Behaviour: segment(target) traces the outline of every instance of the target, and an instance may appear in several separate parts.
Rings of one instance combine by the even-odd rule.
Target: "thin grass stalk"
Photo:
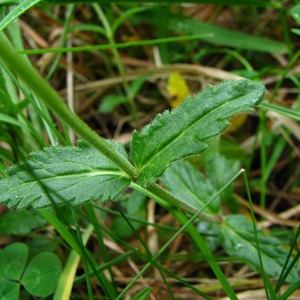
[[[157,185],[153,185],[149,188],[145,189],[134,183],[131,183],[131,186],[147,195],[164,207],[183,225],[181,229],[172,237],[171,241],[177,237],[185,228],[192,238],[203,254],[216,276],[219,280],[228,296],[232,299],[237,300],[237,297],[235,293],[224,274],[216,262],[214,257],[207,245],[205,241],[196,229],[191,223],[197,218],[201,215],[203,208],[194,214],[192,218],[188,219],[183,213],[171,206],[172,200],[171,203],[168,199],[171,195]],[[242,168],[218,193],[218,195],[222,193],[226,188],[229,185],[241,174],[245,172]],[[163,251],[165,247],[169,244],[170,240],[164,247],[163,246],[160,250],[152,259],[152,260]],[[206,205],[210,205],[208,204],[216,198],[217,194],[214,198],[209,201]],[[146,271],[145,267],[140,273]],[[129,289],[128,285],[125,290]],[[219,218],[219,222],[221,221]]]
[[[73,129],[78,135],[82,137],[126,173],[130,178],[135,178],[136,174],[135,168],[111,146],[102,138],[97,134],[84,122],[75,114],[71,111],[56,92],[51,87],[36,71],[29,63],[20,56],[10,44],[2,32],[0,34],[0,46],[1,50],[0,55],[0,59],[5,64],[15,71],[26,84],[35,94],[43,102],[61,119]]]
[[[119,206],[115,203],[115,207],[117,208],[121,215],[129,226],[134,234],[140,242],[144,248],[147,253],[147,259],[152,262],[153,266],[155,266],[159,273],[168,290],[170,295],[171,295],[172,299],[175,299],[175,297],[173,293],[169,284],[168,283],[166,278],[161,270],[161,267],[159,263],[157,263],[155,259],[154,260],[151,252],[144,241],[138,233],[124,213],[122,211]]]
[[[80,262],[80,255],[74,250],[72,250],[69,255],[68,259],[58,282],[55,292],[53,296],[53,300],[67,300],[71,298],[71,293],[74,282],[75,277],[79,262]],[[82,241],[84,245],[86,244],[90,237],[92,233],[94,228],[90,223],[88,227],[87,227],[82,235]]]
[[[250,210],[253,226],[253,230],[255,238],[258,257],[260,266],[260,273],[263,279],[266,296],[267,299],[276,299],[276,294],[274,289],[269,279],[268,278],[264,269],[263,261],[260,246],[258,236],[258,234],[254,212],[252,199],[251,195],[248,181],[246,173],[243,173],[243,177],[244,179],[247,197],[250,205]]]

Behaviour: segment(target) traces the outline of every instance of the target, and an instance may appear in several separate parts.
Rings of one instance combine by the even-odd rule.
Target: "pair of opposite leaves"
[[[237,114],[250,111],[261,101],[264,95],[264,85],[248,80],[233,81],[229,79],[213,87],[209,87],[193,97],[189,96],[174,110],[158,114],[150,124],[146,126],[139,132],[133,132],[130,154],[132,164],[136,167],[138,175],[137,181],[142,187],[146,187],[150,184],[154,183],[157,179],[172,162],[185,157],[198,154],[206,150],[208,139],[223,132],[229,125],[228,119]],[[101,198],[104,201],[115,198],[129,186],[131,178],[103,154],[82,141],[78,147],[49,147],[39,152],[32,153],[29,159],[8,169],[4,178],[0,179],[0,204],[4,203],[11,207],[25,208],[29,206],[39,208],[57,204],[72,203],[72,205],[79,205],[85,202]],[[112,141],[106,141],[121,155],[129,160],[124,147],[120,144],[115,145]]]

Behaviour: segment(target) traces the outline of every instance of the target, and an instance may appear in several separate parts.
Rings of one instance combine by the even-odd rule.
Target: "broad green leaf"
[[[6,178],[0,179],[0,203],[6,203],[9,208],[14,207],[22,208],[27,207],[41,208],[57,204],[61,205],[68,203],[72,205],[80,205],[88,201],[100,199],[103,201],[113,199],[126,189],[130,182],[128,176],[102,154],[86,143],[81,141],[79,147],[53,147],[45,148],[44,151],[32,153],[29,160],[14,166],[8,169]],[[126,158],[126,152],[121,144],[116,145],[112,142],[107,141],[122,155]]]
[[[30,233],[32,229],[40,227],[45,224],[45,220],[39,215],[35,211],[23,210],[21,211],[12,211],[8,212],[1,216],[0,221],[0,235],[11,235],[9,234],[18,235],[24,235]]]
[[[196,211],[202,208],[208,201],[212,199],[217,192],[212,185],[209,179],[206,178],[199,172],[189,163],[184,161],[178,161],[173,163],[170,167],[166,169],[162,177],[160,177],[160,181],[169,189],[170,193],[183,202],[191,207]],[[210,213],[217,213],[220,208],[220,199],[218,196],[205,210],[205,212]]]
[[[220,189],[239,171],[240,167],[240,163],[238,160],[232,159],[227,158],[216,151],[210,151],[203,154],[203,159],[204,167],[208,177],[211,181],[216,189]]]
[[[23,243],[16,242],[7,246],[2,250],[0,252],[0,278],[5,278],[11,280],[19,280],[24,270],[26,263],[28,255],[28,250],[29,252],[27,245]]]
[[[201,157],[207,177],[208,177],[216,190],[219,190],[237,174],[240,168],[240,162],[234,159],[230,159],[221,155],[218,151],[210,149],[210,151],[205,152]],[[239,204],[233,196],[233,192],[234,184],[232,183],[225,189],[221,195],[222,201],[224,201],[231,212],[236,213],[238,212]]]
[[[221,224],[221,241],[228,254],[239,258],[246,261],[253,269],[260,270],[259,262],[254,233],[253,225],[245,216],[239,215],[232,215],[226,219],[226,221]],[[284,265],[285,260],[289,252],[279,245],[280,243],[277,239],[272,237],[263,235],[263,233],[259,232],[259,243],[262,256],[264,271],[271,277],[275,277],[279,276]],[[295,282],[300,280],[296,267],[290,273],[287,279],[288,282]]]
[[[145,194],[135,190],[129,198],[124,198],[128,195],[126,194],[122,197],[118,197],[118,202],[120,202],[125,211],[127,215],[134,218],[136,220],[130,220],[131,225],[134,229],[138,230],[143,226],[143,222],[140,221],[146,221],[145,211],[146,213],[146,206],[145,208],[146,203],[145,198],[146,198]],[[122,237],[122,239],[126,239],[132,236],[133,232],[131,228],[126,221],[123,216],[117,216],[112,220],[110,228],[117,236]]]
[[[206,150],[208,139],[221,133],[228,127],[229,123],[227,119],[238,113],[252,111],[254,106],[258,104],[262,99],[264,95],[264,85],[246,80],[235,81],[229,80],[219,84],[214,87],[210,87],[192,97],[187,97],[183,103],[177,108],[171,112],[167,110],[162,114],[158,114],[155,118],[152,123],[143,128],[141,132],[134,131],[133,134],[131,148],[131,158],[139,173],[138,180],[142,186],[146,186],[150,183],[153,183],[163,172],[168,167],[171,162],[188,156],[198,154]]]
[[[1,278],[0,279],[0,299],[3,300],[16,300],[21,298],[19,298],[20,290],[20,286],[18,283],[14,282]]]
[[[288,13],[293,17],[296,22],[300,25],[300,4],[296,4],[298,5],[293,6],[289,11]]]
[[[42,237],[40,236],[38,236],[27,241],[26,244],[29,248],[29,252],[31,257],[36,255],[42,252],[54,252],[57,248],[59,244],[59,241],[60,240],[48,238],[50,237],[46,235]]]
[[[58,282],[60,275],[62,271],[62,266],[60,261],[58,257],[54,253],[48,252],[44,252],[37,255],[31,260],[26,269],[22,278],[22,282],[27,291],[31,294],[36,296],[43,297],[47,296],[53,292]]]
[[[220,245],[220,225],[217,223],[210,222],[204,221],[203,220],[197,223],[197,230],[202,236],[206,242],[206,243],[208,247],[212,252],[216,250]]]

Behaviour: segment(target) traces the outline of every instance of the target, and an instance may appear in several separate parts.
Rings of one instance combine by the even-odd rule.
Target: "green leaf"
[[[246,80],[235,81],[229,80],[221,83],[213,87],[208,88],[193,97],[187,97],[183,103],[176,109],[171,112],[166,110],[163,114],[158,114],[151,124],[143,128],[141,132],[134,131],[133,134],[131,148],[131,158],[139,173],[138,178],[140,184],[145,187],[150,183],[153,183],[173,161],[192,155],[198,154],[206,150],[208,139],[221,133],[228,127],[229,123],[227,119],[238,113],[252,111],[254,106],[258,104],[262,99],[264,95],[264,85]]]
[[[0,235],[24,235],[30,233],[32,229],[41,227],[45,224],[45,220],[39,215],[35,211],[24,210],[20,211],[13,211],[7,212],[1,216],[0,221]]]
[[[209,179],[206,178],[199,172],[189,163],[184,161],[179,161],[174,163],[168,168],[167,168],[162,177],[160,177],[160,181],[169,189],[170,193],[183,202],[191,207],[196,211],[202,208],[208,201],[212,199],[217,192],[212,185]],[[218,196],[204,211],[208,213],[217,213],[220,208],[220,199]]]
[[[2,122],[14,125],[21,127],[25,125],[23,124],[14,118],[4,114],[0,113],[0,122]]]
[[[101,104],[99,108],[99,111],[102,113],[106,113],[110,112],[118,105],[124,103],[129,103],[129,98],[123,95],[111,94],[113,95],[109,95],[103,98]]]
[[[232,30],[227,29],[216,25],[210,24],[191,18],[184,17],[180,15],[172,15],[168,24],[170,30],[190,35],[197,34],[204,35],[203,40],[213,44],[231,47],[236,49],[240,49],[256,51],[270,53],[285,53],[289,50],[284,43],[280,43],[276,41],[258,36],[243,33],[238,31]],[[206,37],[204,36],[209,33],[213,35],[210,37]]]
[[[57,248],[59,244],[59,240],[55,239],[50,239],[49,236],[46,235],[42,237],[40,236],[38,236],[27,241],[26,244],[29,248],[29,252],[31,257],[36,255],[42,252],[54,252]]]
[[[130,220],[131,225],[134,229],[138,230],[143,226],[143,222],[137,220],[146,221],[145,211],[146,212],[146,195],[138,191],[134,191],[129,198],[125,198],[118,197],[118,201],[124,208],[127,216],[131,216],[138,221]],[[133,233],[132,229],[124,218],[123,216],[117,216],[112,220],[110,228],[115,234],[123,239],[129,238]],[[127,197],[127,194],[123,195]]]
[[[300,29],[294,28],[290,30],[292,31],[292,32],[298,35],[300,35]]]
[[[147,8],[147,6],[145,7],[136,6],[136,7],[130,9],[124,12],[122,12],[121,16],[117,18],[114,22],[112,26],[112,31],[113,35],[114,35],[119,26],[127,19],[131,16],[142,11],[146,10]]]
[[[0,279],[0,299],[3,300],[16,300],[21,298],[19,298],[20,290],[20,286],[18,283],[9,281],[5,279],[1,278]]]
[[[226,219],[226,221],[221,224],[221,241],[228,254],[239,258],[243,260],[246,260],[250,267],[259,270],[259,262],[254,232],[253,225],[245,216],[239,215],[232,215]],[[262,256],[264,271],[271,277],[278,277],[284,265],[285,260],[289,252],[279,245],[280,242],[275,238],[266,236],[259,232],[259,243]],[[287,279],[288,282],[294,282],[299,281],[299,277],[296,267],[290,273]]]
[[[126,240],[131,237],[133,233],[132,229],[123,217],[116,216],[112,221],[110,226],[110,230],[117,236],[123,239],[124,240]],[[134,225],[132,223],[132,226],[136,229]]]
[[[150,294],[152,290],[152,288],[151,287],[147,287],[145,288],[136,294],[132,299],[133,300],[144,300],[148,299],[148,297]]]
[[[130,182],[128,175],[121,170],[113,163],[102,154],[86,143],[81,141],[79,144],[80,148],[76,147],[53,147],[45,148],[44,151],[32,153],[29,160],[14,166],[7,171],[7,177],[0,180],[0,192],[1,196],[0,203],[6,203],[9,208],[14,207],[22,208],[30,206],[36,208],[46,207],[55,204],[62,204],[69,203],[72,205],[80,205],[88,201],[100,199],[104,201],[115,198],[126,189]],[[112,141],[108,141],[125,159],[127,154],[121,144],[115,145]]]
[[[222,155],[218,152],[210,148],[210,151],[205,152],[200,159],[203,161],[205,172],[207,176],[210,180],[215,188],[215,189],[219,190],[228,182],[233,178],[235,174],[237,174],[240,168],[240,162],[234,159],[230,159]],[[231,212],[236,213],[238,212],[239,204],[233,196],[233,192],[234,184],[232,183],[225,189],[221,195],[222,200],[226,203]]]
[[[167,25],[170,32],[174,32],[180,35],[200,35],[202,40],[212,44],[229,47],[241,50],[246,50],[270,53],[288,53],[288,47],[283,43],[259,36],[247,34],[236,30],[232,30],[212,24],[201,21],[197,19],[185,16],[181,14],[174,14],[167,11],[162,11],[159,18],[168,20]],[[142,23],[146,22],[153,23],[153,20],[157,17],[155,9],[149,10],[139,15],[135,16],[135,23]],[[228,4],[227,0],[225,4]],[[245,1],[241,1],[245,4]]]
[[[213,184],[216,189],[220,189],[238,172],[240,168],[240,164],[238,160],[232,159],[227,158],[216,151],[211,151],[204,153],[202,157],[206,174]]]
[[[130,84],[129,89],[129,95],[131,99],[134,99],[136,97],[140,90],[142,86],[147,80],[150,76],[150,74],[147,74],[139,77]]]
[[[22,282],[27,291],[31,294],[37,296],[41,297],[45,297],[53,292],[58,282],[60,275],[62,271],[62,266],[60,261],[58,257],[54,253],[48,252],[44,252],[35,256],[30,262],[26,269],[22,278]]]
[[[220,225],[217,223],[210,222],[204,221],[203,220],[197,223],[197,230],[202,236],[211,252],[215,251],[220,245]]]
[[[289,11],[288,13],[293,17],[296,22],[300,25],[300,4],[296,4],[298,5],[293,6]]]
[[[146,195],[138,191],[134,191],[130,197],[127,202],[124,203],[125,207],[128,214],[133,216],[136,218],[145,219],[145,214],[146,206],[145,207],[146,200]]]
[[[28,255],[28,248],[26,244],[17,242],[9,245],[4,248],[4,250],[0,251],[0,278],[5,278],[11,280],[19,280],[23,271],[25,267]]]
[[[36,4],[42,0],[22,0],[24,1],[19,1],[19,4],[8,13],[5,17],[0,23],[0,31],[2,30],[8,25],[12,22],[28,9]]]
[[[294,110],[287,108],[274,104],[266,102],[262,102],[259,106],[260,107],[267,110],[273,111],[284,116],[288,117],[300,122],[300,112],[296,110]]]

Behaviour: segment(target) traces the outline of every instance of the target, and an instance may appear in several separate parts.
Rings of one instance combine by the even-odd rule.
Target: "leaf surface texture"
[[[80,141],[78,147],[49,147],[40,152],[35,152],[31,154],[29,159],[8,169],[6,178],[0,179],[0,203],[5,203],[10,207],[24,208],[30,206],[34,208],[41,208],[56,204],[60,205],[68,203],[72,205],[80,205],[88,201],[101,199],[103,201],[115,198],[128,187],[130,180],[127,175],[103,155],[83,141]],[[115,145],[113,142],[107,141],[115,147],[120,154],[126,157],[126,152],[121,144]]]
[[[223,132],[229,125],[228,119],[234,115],[239,113],[252,111],[254,106],[258,104],[262,99],[264,95],[264,85],[246,80],[235,81],[229,80],[221,83],[213,87],[209,87],[193,97],[187,97],[183,103],[176,109],[172,111],[166,111],[162,114],[158,114],[155,118],[152,123],[143,128],[141,132],[134,131],[131,146],[131,158],[139,173],[139,182],[143,187],[154,182],[163,172],[167,168],[171,162],[188,156],[198,154],[206,150],[208,139]]]
[[[210,180],[206,178],[192,166],[189,162],[183,161],[178,161],[173,163],[170,167],[166,169],[162,177],[160,177],[160,181],[169,189],[170,193],[183,202],[187,205],[191,207],[196,211],[203,208],[209,200],[211,200],[217,193],[210,181]],[[205,212],[213,214],[218,213],[220,208],[220,199],[218,196],[205,210]]]
[[[248,220],[246,216],[238,215],[232,215],[226,219],[226,220],[221,226],[221,238],[222,244],[227,252],[229,254],[244,260],[254,269],[259,270],[259,261],[255,239],[253,224]],[[264,271],[271,277],[276,277],[280,275],[286,258],[289,252],[280,246],[280,241],[273,237],[263,235],[260,231],[258,238],[261,252]],[[299,281],[299,276],[296,268],[293,268],[287,278],[288,283]]]

